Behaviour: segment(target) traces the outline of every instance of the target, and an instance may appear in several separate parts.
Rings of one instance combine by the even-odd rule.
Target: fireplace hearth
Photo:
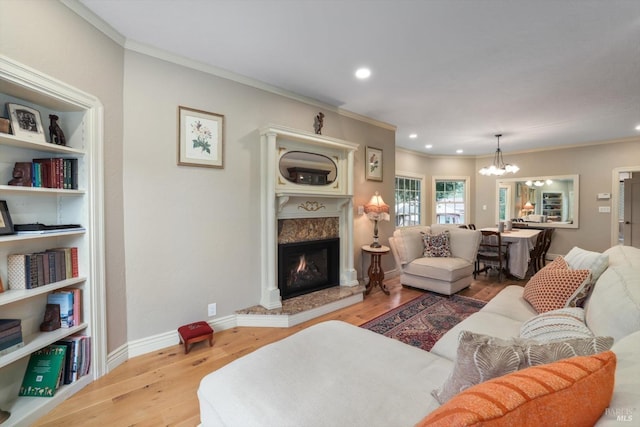
[[[336,238],[281,244],[278,245],[278,286],[283,300],[339,285],[339,246],[340,240]]]

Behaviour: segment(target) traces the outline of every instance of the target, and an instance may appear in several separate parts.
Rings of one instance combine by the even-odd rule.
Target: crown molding
[[[126,38],[105,21],[84,5],[77,0],[60,0],[62,4],[70,9],[93,26],[119,45],[124,47]]]
[[[627,137],[601,141],[593,141],[577,144],[555,146],[543,147],[534,149],[515,151],[510,151],[504,155],[518,155],[569,149],[575,149],[593,146],[626,143],[640,143],[640,136],[634,136],[630,137]],[[396,151],[428,158],[454,158],[458,159],[463,158],[482,159],[495,157],[495,151],[489,154],[477,155],[434,155],[398,146],[396,146]]]
[[[336,113],[340,115],[376,126],[387,130],[396,131],[397,126],[365,116],[286,90],[233,72],[159,49],[146,44],[134,41],[127,38],[77,0],[59,0],[66,6],[126,50],[136,52],[218,77],[281,96]]]

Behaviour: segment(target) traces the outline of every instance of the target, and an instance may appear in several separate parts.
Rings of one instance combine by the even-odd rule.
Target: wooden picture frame
[[[12,134],[18,137],[30,140],[36,142],[47,142],[45,135],[40,113],[38,110],[18,104],[12,103],[7,103],[7,107],[12,129]]]
[[[204,111],[181,106],[178,106],[178,165],[217,168],[223,168],[224,122],[224,116],[219,114]]]
[[[367,180],[379,181],[383,181],[383,150],[372,147],[367,146],[365,152],[365,176]]]
[[[11,219],[6,201],[0,199],[0,235],[5,235],[14,234],[14,229],[13,224]]]

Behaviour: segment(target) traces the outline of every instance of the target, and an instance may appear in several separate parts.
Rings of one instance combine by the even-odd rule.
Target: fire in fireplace
[[[279,244],[278,257],[278,284],[282,300],[339,285],[339,238],[290,243]]]

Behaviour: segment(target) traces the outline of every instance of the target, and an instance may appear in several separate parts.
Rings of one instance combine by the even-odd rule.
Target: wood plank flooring
[[[373,290],[363,302],[328,314],[291,328],[272,328],[238,327],[214,333],[214,347],[208,347],[208,342],[194,344],[189,354],[185,355],[182,345],[177,345],[152,353],[130,359],[103,377],[97,380],[64,402],[36,423],[37,426],[110,426],[196,426],[200,423],[198,402],[196,393],[201,377],[265,345],[281,339],[314,324],[328,320],[340,320],[356,325],[360,325],[396,307],[421,295],[424,291],[400,286],[398,277],[385,281],[391,293],[386,295],[378,288]],[[505,280],[498,284],[495,277],[481,275],[466,289],[459,294],[482,300],[488,301],[506,286],[513,284],[523,286],[527,281]]]

